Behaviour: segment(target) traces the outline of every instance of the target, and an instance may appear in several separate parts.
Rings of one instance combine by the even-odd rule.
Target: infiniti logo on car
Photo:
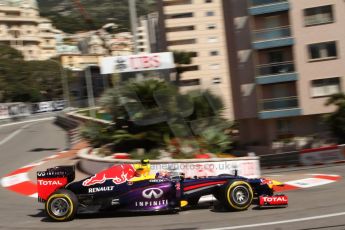
[[[157,199],[161,197],[162,197],[163,193],[164,192],[160,189],[158,188],[149,188],[144,190],[143,190],[142,195],[144,198],[151,199],[153,198]]]

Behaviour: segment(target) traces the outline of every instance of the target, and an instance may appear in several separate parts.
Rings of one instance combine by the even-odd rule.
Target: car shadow
[[[171,215],[178,214],[178,212],[174,211],[151,212],[133,212],[113,211],[109,211],[107,212],[87,213],[79,213],[76,215],[76,219],[92,219],[113,218],[134,217],[143,216],[148,216],[167,215]],[[37,213],[28,215],[29,216],[35,218],[41,218],[41,222],[56,222],[56,221],[48,217],[43,209],[39,209]]]
[[[59,149],[57,148],[33,148],[35,149],[31,149],[30,152],[35,152],[50,151],[55,151]]]

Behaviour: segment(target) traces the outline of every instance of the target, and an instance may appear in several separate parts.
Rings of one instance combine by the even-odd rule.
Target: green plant
[[[221,153],[226,150],[230,148],[230,144],[232,143],[231,138],[230,136],[225,134],[222,130],[216,127],[210,127],[206,129],[201,133],[201,140],[205,149],[212,153]]]
[[[333,134],[338,140],[339,143],[345,143],[345,94],[341,93],[337,94],[333,94],[327,101],[326,104],[327,106],[331,105],[336,106],[336,108],[334,112],[325,116],[325,120]]]
[[[108,126],[99,124],[100,123],[92,122],[87,122],[81,129],[81,133],[82,137],[89,141],[92,146],[97,147],[110,143],[112,143],[112,134]]]

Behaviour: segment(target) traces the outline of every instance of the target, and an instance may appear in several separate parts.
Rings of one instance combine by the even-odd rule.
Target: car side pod
[[[278,208],[287,207],[288,205],[288,196],[284,195],[277,195],[269,196],[265,195],[259,197],[259,207],[262,208]]]

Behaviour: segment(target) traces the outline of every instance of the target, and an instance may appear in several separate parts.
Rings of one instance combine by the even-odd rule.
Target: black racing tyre
[[[194,198],[189,198],[188,200],[188,204],[191,206],[197,206],[199,201],[200,197],[192,197]]]
[[[60,189],[52,194],[48,199],[45,204],[45,210],[48,216],[52,219],[56,221],[68,221],[73,220],[77,212],[78,206],[78,200],[76,196],[73,192],[64,189]]]
[[[240,181],[233,181],[227,184],[223,192],[224,204],[226,208],[233,211],[237,211],[246,210],[251,204],[253,200],[253,191],[251,187],[247,182],[239,180]]]

